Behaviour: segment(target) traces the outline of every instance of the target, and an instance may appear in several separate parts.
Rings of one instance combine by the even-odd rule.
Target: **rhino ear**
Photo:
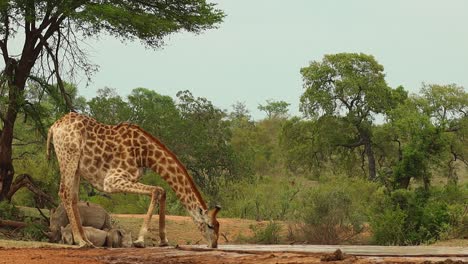
[[[54,214],[56,209],[55,208],[51,208],[49,212],[51,216],[52,215]]]

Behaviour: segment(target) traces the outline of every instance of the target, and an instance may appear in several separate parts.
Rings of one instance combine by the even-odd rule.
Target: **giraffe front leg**
[[[104,182],[104,191],[113,193],[116,192],[123,192],[130,193],[143,194],[151,196],[150,204],[142,225],[139,232],[138,238],[132,243],[136,247],[145,247],[145,243],[144,238],[147,232],[157,200],[161,200],[164,195],[164,204],[165,206],[165,192],[163,188],[157,186],[153,186],[142,184],[138,182],[134,182],[129,180],[125,173],[120,171],[116,171],[107,176]],[[163,242],[167,244],[167,240],[165,237],[165,224],[162,229],[160,226],[160,236]],[[164,211],[164,206],[163,205],[163,213]],[[164,216],[162,220],[164,222]]]
[[[165,212],[166,198],[166,194],[165,190],[162,190],[159,201],[159,230],[160,242],[159,246],[161,247],[169,245],[168,241],[166,237],[165,218]]]
[[[135,247],[145,247],[144,238],[147,232],[152,216],[156,203],[159,200],[161,207],[161,200],[164,195],[164,207],[160,210],[159,229],[159,233],[161,241],[160,242],[160,246],[165,246],[169,243],[166,238],[165,225],[165,192],[162,188],[154,186],[149,186],[138,183],[142,187],[147,188],[151,188],[151,200],[146,216],[140,229],[139,235],[137,240],[133,243]],[[161,220],[161,212],[162,212],[163,217]]]

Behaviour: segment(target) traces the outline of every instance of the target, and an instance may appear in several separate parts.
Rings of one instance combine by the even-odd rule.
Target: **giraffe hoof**
[[[133,243],[134,247],[139,248],[145,248],[145,244],[144,241],[134,241]]]
[[[95,248],[95,246],[90,242],[86,242],[84,241],[79,243],[79,248]]]
[[[159,244],[159,247],[164,247],[169,246],[168,240],[166,239],[165,241],[161,241]]]

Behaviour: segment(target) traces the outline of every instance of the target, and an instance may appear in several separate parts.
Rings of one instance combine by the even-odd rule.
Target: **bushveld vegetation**
[[[231,110],[221,109],[205,98],[195,96],[189,91],[180,91],[174,99],[150,88],[136,88],[128,95],[119,95],[116,89],[105,87],[89,100],[78,95],[78,89],[61,74],[63,68],[73,74],[80,69],[89,77],[97,68],[88,61],[75,33],[90,37],[105,33],[127,40],[139,39],[149,47],[159,47],[167,34],[184,30],[197,33],[216,26],[225,15],[212,5],[199,0],[175,6],[170,3],[153,5],[144,1],[122,1],[117,4],[106,3],[97,4],[92,1],[66,1],[58,5],[53,1],[3,1],[0,7],[0,45],[5,65],[0,84],[0,214],[2,218],[24,218],[12,205],[36,207],[50,207],[57,203],[59,176],[56,161],[46,162],[44,137],[47,127],[72,108],[108,124],[127,122],[137,124],[164,142],[183,162],[210,203],[223,205],[221,216],[271,221],[265,230],[254,230],[256,242],[277,243],[282,228],[275,221],[291,222],[287,236],[292,240],[313,243],[343,243],[370,228],[374,243],[406,245],[429,243],[439,239],[468,237],[468,190],[466,169],[468,165],[468,95],[463,87],[452,84],[423,84],[418,94],[408,94],[408,87],[390,87],[385,80],[384,68],[371,55],[350,53],[331,54],[301,69],[304,91],[299,99],[302,116],[289,116],[287,102],[270,100],[258,107],[267,116],[260,120],[254,120],[243,102],[234,102]],[[129,194],[104,194],[84,182],[81,187],[80,199],[101,204],[113,213],[144,213],[148,205],[148,198]],[[8,41],[19,32],[26,34],[21,56],[10,56]],[[169,191],[167,211],[171,214],[185,214],[173,193]],[[146,183],[168,187],[157,175],[148,171],[142,180]],[[28,229],[32,237],[40,236],[40,226]]]
[[[172,149],[187,167],[209,202],[223,204],[222,216],[293,223],[290,232],[292,239],[305,242],[334,244],[350,241],[361,232],[371,230],[374,243],[408,245],[427,243],[440,239],[467,237],[467,204],[468,190],[466,180],[467,125],[468,95],[462,88],[455,85],[423,85],[420,93],[409,95],[402,86],[394,89],[386,85],[382,67],[371,56],[360,54],[326,55],[323,61],[313,63],[301,71],[304,78],[304,93],[301,99],[304,117],[292,117],[287,114],[287,102],[269,101],[258,107],[267,113],[263,120],[253,120],[243,103],[235,103],[231,111],[222,110],[203,97],[196,97],[188,91],[178,92],[177,98],[161,95],[151,89],[137,88],[124,98],[111,88],[100,89],[96,97],[88,100],[78,96],[73,85],[66,86],[77,109],[105,123],[115,124],[125,121],[137,124],[159,138]],[[36,184],[56,198],[59,177],[55,162],[45,161],[43,135],[37,132],[37,122],[20,112],[23,117],[16,127],[14,146],[14,163],[17,172],[32,175]],[[149,203],[148,197],[126,194],[104,194],[83,182],[80,199],[101,204],[113,213],[144,213]],[[45,128],[64,112],[57,111],[47,94],[37,97],[41,88],[30,83],[27,90],[29,99],[50,115],[40,119]],[[272,222],[263,230],[255,230],[255,241],[278,243],[281,226]],[[13,198],[14,205],[37,206],[32,193],[22,189]],[[171,214],[185,214],[184,210],[173,193],[169,191],[167,211]],[[169,187],[153,172],[148,171],[143,178],[144,183]]]

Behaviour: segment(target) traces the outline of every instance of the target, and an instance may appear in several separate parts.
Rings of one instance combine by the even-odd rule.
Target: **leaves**
[[[72,13],[70,17],[74,20],[80,29],[86,29],[85,34],[91,35],[95,35],[103,31],[115,36],[130,40],[139,39],[145,44],[150,47],[158,47],[162,45],[162,41],[164,37],[171,33],[183,30],[196,33],[212,28],[223,19],[224,15],[222,11],[215,9],[215,5],[207,3],[203,0],[179,1],[125,1],[87,1],[76,12]]]
[[[264,105],[259,105],[258,108],[259,110],[263,111],[267,114],[267,118],[269,119],[276,118],[287,118],[288,108],[290,104],[284,101],[281,101],[267,100],[267,103]]]
[[[364,120],[370,120],[373,114],[382,113],[390,104],[389,100],[391,92],[384,79],[383,66],[377,63],[373,57],[369,55],[362,54],[340,53],[341,54],[327,55],[326,54],[322,62],[313,62],[307,67],[300,69],[303,76],[305,92],[301,97],[301,111],[308,117],[316,118],[323,115],[331,115],[346,116],[353,122],[360,122]]]

